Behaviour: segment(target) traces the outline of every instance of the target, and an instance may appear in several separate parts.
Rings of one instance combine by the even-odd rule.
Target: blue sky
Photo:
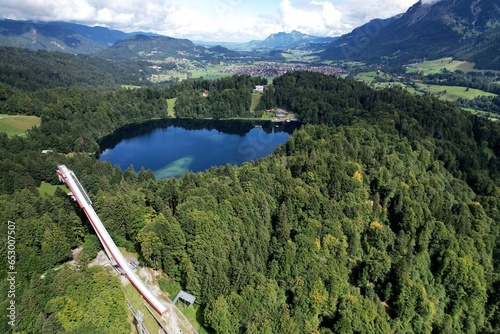
[[[59,20],[92,25],[98,25],[129,32],[134,31],[143,31],[154,32],[174,37],[210,41],[244,42],[255,39],[263,39],[273,33],[296,30],[312,35],[321,36],[336,36],[349,32],[354,28],[374,18],[387,18],[405,11],[418,0],[333,0],[329,1],[311,0],[216,0],[210,1],[200,0],[36,0],[0,0],[0,17],[9,19],[51,21]]]

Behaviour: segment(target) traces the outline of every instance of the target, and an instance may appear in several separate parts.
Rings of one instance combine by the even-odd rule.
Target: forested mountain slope
[[[103,304],[96,304],[104,274],[84,268],[96,251],[88,221],[61,190],[53,196],[39,197],[34,190],[39,181],[55,182],[55,163],[71,166],[90,195],[103,222],[120,244],[139,250],[148,265],[158,267],[199,299],[205,326],[217,333],[461,333],[496,333],[500,328],[499,254],[500,194],[500,125],[461,111],[452,105],[431,98],[417,98],[399,90],[373,91],[363,84],[314,73],[300,72],[285,74],[265,90],[261,103],[298,112],[307,125],[293,134],[287,143],[269,157],[240,167],[226,166],[195,174],[190,173],[178,179],[156,180],[151,171],[122,171],[88,156],[40,155],[38,150],[52,140],[49,132],[38,131],[27,139],[1,137],[0,154],[9,161],[2,160],[1,173],[8,172],[10,177],[1,179],[0,220],[17,222],[19,256],[19,309],[25,310],[16,330],[41,333],[97,331],[101,333],[117,333],[112,324],[119,319],[125,323],[124,300],[112,291],[102,296]],[[72,278],[59,288],[61,276],[49,269],[68,258],[71,247],[84,243],[85,250],[77,268],[68,269]],[[97,117],[109,118],[113,110],[104,108],[83,113],[71,122],[80,124],[71,130],[78,135],[90,128]],[[162,90],[138,90],[136,99],[152,106],[177,88]],[[83,315],[97,307],[107,316],[95,321]],[[66,106],[60,103],[61,112],[52,114],[51,121],[67,119]],[[133,109],[137,119],[150,117],[140,109]],[[85,94],[73,94],[74,103],[85,99]],[[50,279],[43,281],[39,276],[48,269]],[[0,332],[11,331],[3,322]],[[2,224],[1,238],[5,238],[6,226]],[[8,187],[10,180],[18,180],[13,188]],[[53,143],[56,150],[64,143]],[[88,284],[86,295],[80,291]],[[111,304],[120,306],[110,311]]]
[[[500,27],[500,7],[497,0],[479,0],[475,1],[461,0],[443,0],[439,1],[425,2],[420,1],[414,5],[404,14],[395,18],[387,20],[374,20],[360,27],[332,42],[322,55],[323,59],[339,59],[367,61],[373,63],[396,63],[400,64],[452,56],[458,58],[475,62],[478,68],[491,69],[500,69],[500,58],[497,51],[500,47],[500,37],[498,28]]]
[[[115,89],[124,84],[146,85],[151,71],[148,63],[137,61],[112,61],[84,55],[76,55],[57,52],[38,51],[34,52],[19,48],[0,47],[0,84],[6,84],[14,88],[24,91],[30,91],[60,87],[77,86],[99,87],[107,89],[111,88]]]
[[[53,22],[5,20],[0,20],[0,45],[4,46],[19,47],[26,48],[32,50],[59,51],[74,54],[90,54],[95,53],[113,44],[118,40],[126,38],[131,35],[121,31],[109,29],[104,27],[93,27],[67,22]]]

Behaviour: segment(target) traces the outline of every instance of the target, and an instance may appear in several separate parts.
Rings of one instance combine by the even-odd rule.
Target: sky
[[[0,17],[6,19],[46,21],[64,21],[96,26],[103,26],[128,32],[152,32],[173,37],[202,41],[246,42],[252,40],[262,40],[271,34],[284,31],[289,32],[296,30],[306,34],[318,36],[339,36],[375,18],[387,18],[404,12],[418,0],[334,0],[330,1],[304,0],[183,0],[0,0]],[[429,2],[437,0],[422,0]]]

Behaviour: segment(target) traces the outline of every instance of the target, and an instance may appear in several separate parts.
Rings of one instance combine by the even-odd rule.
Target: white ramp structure
[[[92,206],[92,202],[85,191],[74,173],[64,165],[58,165],[57,173],[60,180],[66,184],[70,190],[73,198],[84,211],[91,223],[108,256],[113,263],[119,266],[136,289],[158,314],[162,317],[167,311],[166,306],[155,296],[150,291],[130,267],[128,263],[123,256],[110,236],[100,219],[95,212]]]

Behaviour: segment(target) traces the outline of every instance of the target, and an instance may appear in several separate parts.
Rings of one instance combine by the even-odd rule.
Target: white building
[[[256,85],[258,86],[255,86],[255,92],[259,92],[262,93],[264,89],[265,86],[260,85]]]

